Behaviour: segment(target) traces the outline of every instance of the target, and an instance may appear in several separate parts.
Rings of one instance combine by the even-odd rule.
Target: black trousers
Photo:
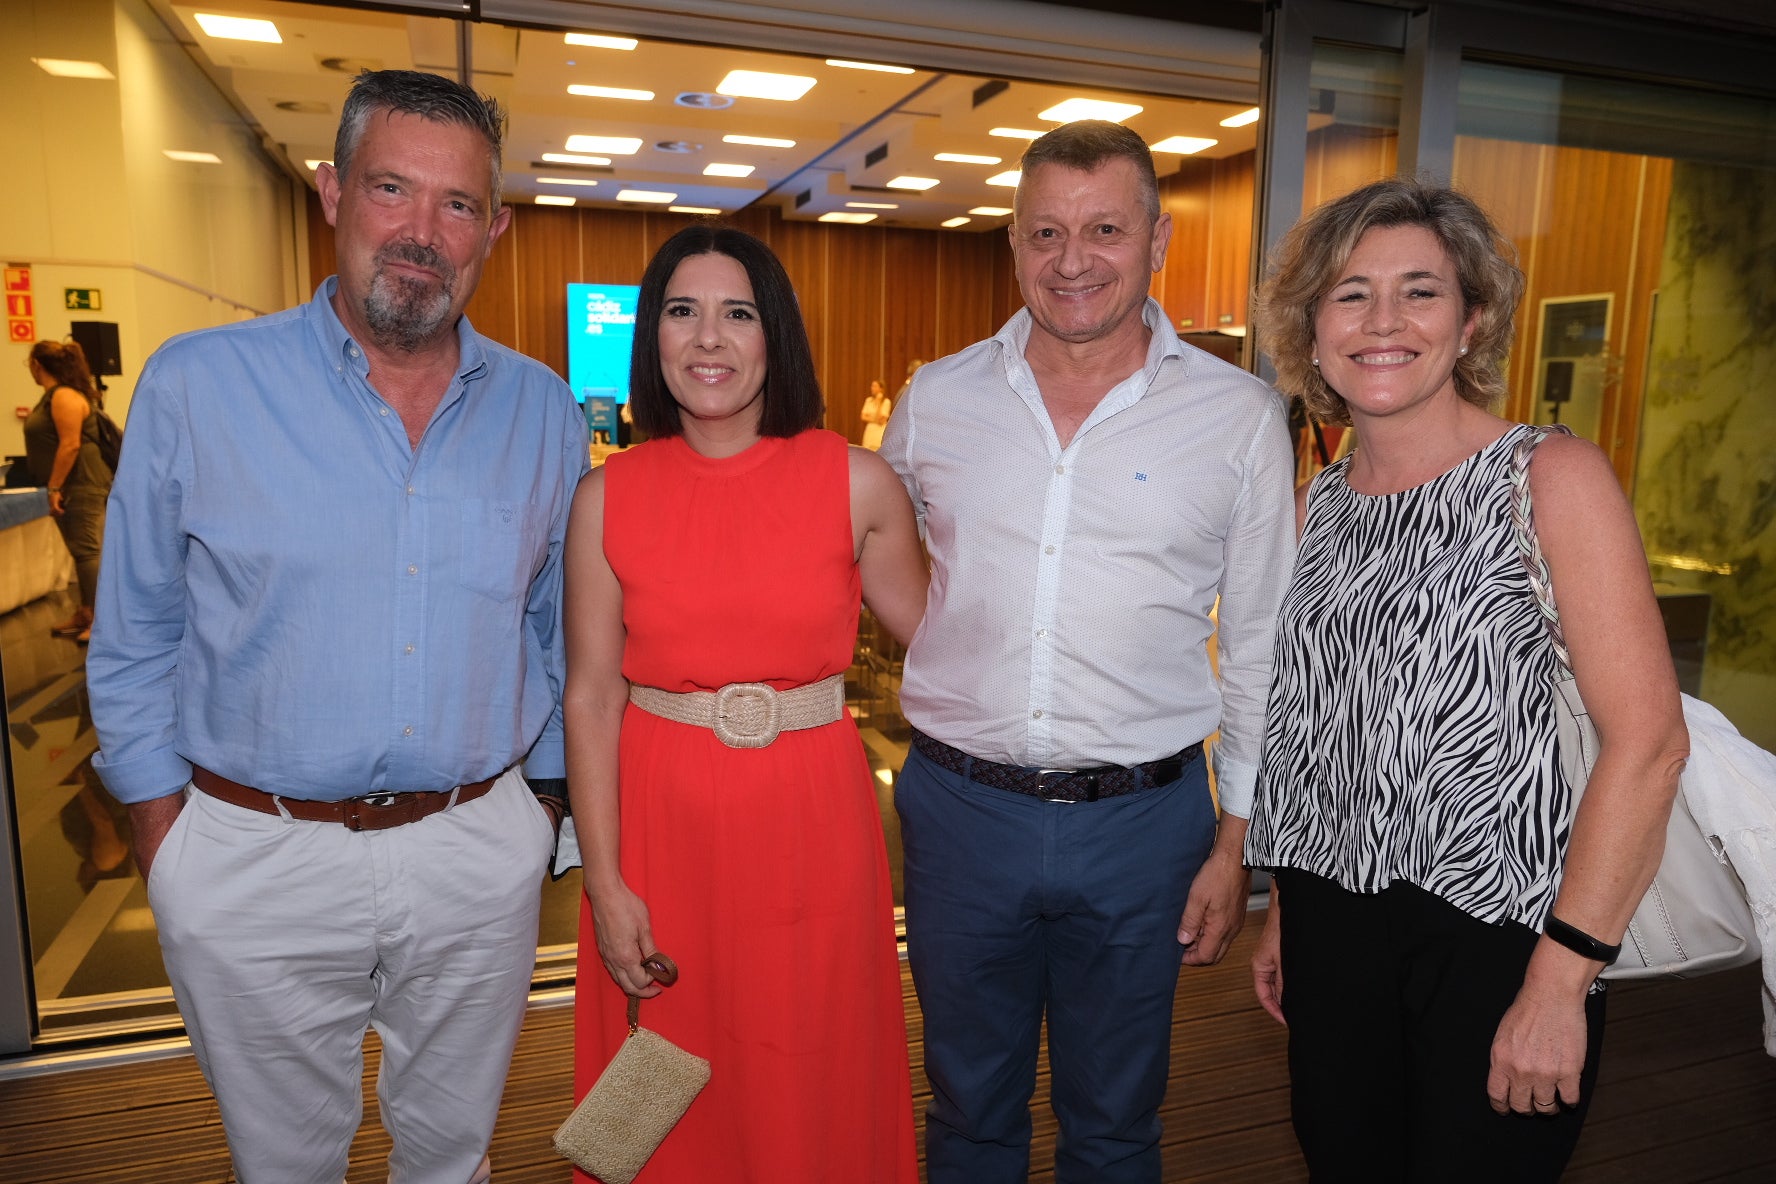
[[[1484,923],[1412,884],[1397,883],[1378,894],[1356,894],[1310,873],[1286,870],[1277,874],[1282,921],[1283,1009],[1288,1020],[1293,1122],[1314,1184],[1410,1182],[1417,1184],[1523,1184],[1558,1180],[1577,1142],[1596,1080],[1604,1016],[1604,991],[1595,988],[1587,1000],[1588,1046],[1580,1105],[1551,1116],[1498,1115],[1491,1109],[1486,1090],[1491,1046],[1498,1024],[1516,996],[1538,935],[1523,925]]]

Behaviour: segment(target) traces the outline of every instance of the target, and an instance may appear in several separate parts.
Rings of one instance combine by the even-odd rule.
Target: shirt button
[[[354,345],[348,346],[348,355],[354,359],[360,357],[360,350]]]
[[[409,574],[416,574],[418,569],[416,565],[410,564],[407,570]]]
[[[1065,465],[1057,464],[1054,471],[1057,475],[1064,474],[1065,470]]]
[[[414,730],[412,726],[408,726],[403,729],[403,735],[410,736],[413,734]]]
[[[380,416],[387,417],[390,411],[386,408],[382,408],[379,412]]]
[[[409,654],[413,653],[415,650],[415,646],[411,644],[405,645],[405,652]]]
[[[1040,628],[1036,630],[1035,635],[1038,638],[1046,637],[1048,632],[1046,628]]]
[[[1041,709],[1037,709],[1032,712],[1032,718],[1037,719],[1041,719],[1043,716],[1043,712]]]
[[[1055,552],[1055,547],[1052,545],[1046,545],[1043,552],[1048,555],[1053,555]]]
[[[410,485],[406,487],[406,491],[409,495],[413,495],[415,492],[415,488]]]

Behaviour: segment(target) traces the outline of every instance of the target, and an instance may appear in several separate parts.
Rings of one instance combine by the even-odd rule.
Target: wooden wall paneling
[[[515,209],[512,224],[496,243],[484,265],[478,286],[465,311],[473,327],[487,338],[522,352],[518,337],[518,312],[522,295],[525,245],[529,236],[527,220],[520,217],[524,210]],[[565,292],[557,295],[561,318],[565,316]],[[558,372],[565,376],[565,353]]]
[[[1619,338],[1623,362],[1613,401],[1605,420],[1605,443],[1624,489],[1632,492],[1649,363],[1651,314],[1660,279],[1671,193],[1672,161],[1665,158],[1641,157],[1636,222],[1627,298],[1621,302],[1622,314]]]
[[[1535,262],[1547,215],[1547,198],[1542,189],[1543,157],[1553,149],[1536,144],[1463,136],[1456,139],[1452,171],[1453,183],[1482,206],[1502,233],[1516,248],[1519,263],[1529,282],[1516,313],[1516,339],[1505,368],[1508,395],[1501,413],[1512,419],[1527,419],[1532,415],[1533,375],[1539,299],[1533,291],[1537,274]]]
[[[306,203],[307,219],[307,237],[309,272],[313,286],[318,287],[320,283],[337,270],[336,261],[334,229],[326,220],[318,195],[312,190],[308,190]]]
[[[1250,264],[1254,194],[1254,174],[1255,154],[1248,153],[1214,162],[1216,166],[1211,184],[1207,323],[1203,328],[1213,330],[1246,325],[1251,287]]]
[[[834,227],[828,232],[824,356],[816,359],[821,369],[827,412],[827,426],[856,443],[861,442],[863,424],[859,416],[872,378],[887,378],[881,372],[884,334],[884,300],[890,298],[885,258],[905,251],[898,245],[888,250],[888,236],[915,233],[883,230],[872,227]],[[914,298],[929,301],[929,295],[919,292]]]
[[[940,250],[935,231],[887,230],[883,263],[881,377],[891,398],[906,381],[908,365],[915,360],[930,362],[950,351],[939,344],[940,278]]]
[[[578,274],[572,278],[577,282],[620,284],[638,284],[652,253],[646,248],[644,215],[630,211],[586,207],[576,209],[579,220]]]
[[[936,281],[935,290],[936,336],[932,357],[948,355],[994,335],[1000,324],[994,320],[994,283],[995,255],[1001,252],[1010,255],[1006,237],[1002,230],[976,233],[943,233],[936,236]]]
[[[513,209],[515,229],[521,224],[524,232],[517,290],[517,349],[566,377],[567,373],[566,284],[582,281],[579,264],[582,211],[575,208],[528,205]]]
[[[1208,311],[1209,246],[1212,220],[1210,207],[1215,161],[1187,157],[1176,172],[1160,180],[1160,207],[1172,217],[1172,236],[1162,272],[1155,280],[1153,293],[1166,310],[1175,327],[1185,331],[1200,331],[1212,327]]]
[[[783,264],[795,288],[813,352],[817,378],[824,393],[832,390],[832,375],[828,342],[828,315],[830,292],[828,274],[827,251],[834,226],[819,223],[784,221],[773,228],[771,245]]]
[[[1302,213],[1369,183],[1394,175],[1397,170],[1397,132],[1387,129],[1340,124],[1332,124],[1309,133]]]
[[[992,324],[995,332],[1023,307],[1024,303],[1016,275],[1015,255],[1011,247],[1009,235],[995,233],[999,246],[994,255]]]

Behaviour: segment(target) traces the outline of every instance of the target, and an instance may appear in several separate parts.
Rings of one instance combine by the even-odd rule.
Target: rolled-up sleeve
[[[1295,461],[1280,397],[1273,399],[1251,440],[1244,462],[1244,475],[1225,542],[1217,619],[1217,652],[1222,701],[1220,736],[1213,750],[1220,808],[1237,817],[1249,817],[1259,763],[1273,663],[1275,620],[1291,574],[1295,551],[1293,492]]]
[[[91,763],[120,802],[134,803],[178,792],[190,778],[190,765],[176,750],[179,725],[176,680],[186,614],[185,572],[187,544],[183,508],[193,475],[190,429],[178,389],[159,360],[151,360],[135,390],[121,459],[109,499],[93,632],[86,665],[91,710],[100,746]]]

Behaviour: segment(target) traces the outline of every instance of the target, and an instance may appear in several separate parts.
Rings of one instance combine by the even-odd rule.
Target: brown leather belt
[[[191,783],[202,792],[227,803],[266,814],[285,814],[297,820],[338,823],[353,831],[380,830],[405,825],[488,794],[497,777],[461,786],[453,791],[390,792],[334,801],[307,800],[274,795],[229,779],[201,767],[193,766]]]
[[[912,733],[912,746],[936,765],[983,785],[1059,803],[1093,802],[1167,784],[1179,779],[1187,767],[1202,754],[1201,743],[1195,744],[1170,757],[1129,767],[1112,766],[1078,769],[1043,769],[1011,766],[974,757],[915,729]]]

